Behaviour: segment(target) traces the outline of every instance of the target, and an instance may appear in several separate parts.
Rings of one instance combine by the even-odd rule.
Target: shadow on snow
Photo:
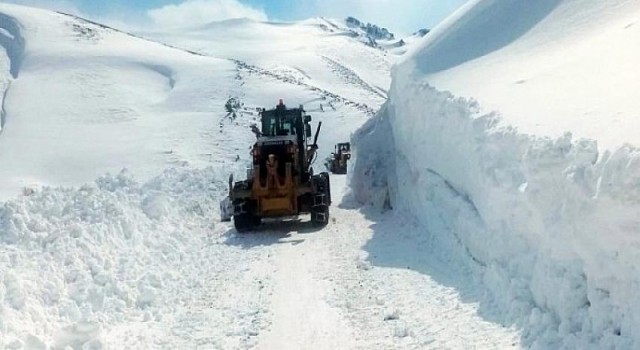
[[[526,333],[521,324],[507,320],[506,314],[501,312],[499,307],[493,300],[489,291],[482,283],[480,278],[483,267],[477,263],[471,256],[467,256],[463,247],[452,249],[448,246],[444,246],[434,234],[426,231],[410,215],[393,210],[384,211],[369,205],[359,207],[355,200],[347,196],[340,205],[341,208],[359,210],[371,223],[370,228],[373,232],[372,236],[362,248],[368,255],[367,261],[374,267],[412,270],[429,277],[440,285],[454,289],[457,293],[462,303],[478,305],[478,316],[487,321],[507,328],[514,327],[522,333]],[[452,234],[446,232],[442,232],[438,234]],[[523,335],[520,342],[525,340]]]
[[[224,233],[225,238],[225,244],[230,245],[239,246],[245,249],[249,249],[260,246],[265,246],[277,244],[289,244],[296,245],[305,242],[304,235],[311,234],[318,232],[324,229],[323,227],[316,227],[308,220],[299,219],[281,220],[269,220],[264,222],[259,226],[248,232],[242,233],[238,233],[233,227]]]

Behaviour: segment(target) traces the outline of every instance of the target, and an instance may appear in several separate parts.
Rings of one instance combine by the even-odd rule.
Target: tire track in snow
[[[333,281],[320,274],[320,270],[332,257],[331,251],[326,248],[333,232],[330,226],[320,229],[313,228],[308,220],[308,216],[302,216],[301,221],[297,220],[274,223],[266,223],[254,233],[231,236],[230,241],[243,246],[252,254],[261,253],[260,261],[270,270],[270,297],[268,302],[270,313],[269,327],[259,334],[255,343],[255,349],[280,349],[284,350],[313,349],[351,349],[358,348],[355,334],[352,330],[348,320],[337,306],[330,304],[330,296],[334,287]],[[339,183],[336,187],[336,196],[340,196],[344,189],[344,183]]]
[[[347,321],[341,314],[338,309],[328,303],[327,298],[332,287],[330,281],[318,279],[315,275],[317,268],[323,264],[330,256],[330,252],[319,248],[323,247],[322,241],[326,240],[326,230],[307,233],[300,233],[280,240],[285,245],[281,246],[275,254],[275,266],[276,272],[273,279],[274,287],[271,303],[272,319],[272,324],[269,330],[259,340],[257,349],[289,349],[293,350],[302,349],[349,349],[355,347],[354,336]]]

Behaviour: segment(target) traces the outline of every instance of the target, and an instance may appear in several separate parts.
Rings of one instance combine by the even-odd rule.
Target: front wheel
[[[243,213],[234,216],[234,224],[235,228],[238,233],[243,233],[252,230],[256,224],[257,221],[255,217],[249,213]]]
[[[329,206],[325,205],[319,205],[311,209],[311,222],[314,227],[323,227],[327,225],[329,221]]]

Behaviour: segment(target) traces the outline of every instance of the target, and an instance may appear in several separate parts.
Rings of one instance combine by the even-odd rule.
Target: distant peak
[[[377,40],[391,40],[395,39],[395,35],[390,32],[386,28],[377,26],[377,25],[369,23],[365,23],[361,21],[354,17],[349,16],[345,20],[346,25],[351,28],[361,29],[370,39]]]

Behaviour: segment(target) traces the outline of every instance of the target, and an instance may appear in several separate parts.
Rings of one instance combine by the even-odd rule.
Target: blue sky
[[[170,24],[177,25],[182,21],[186,22],[195,20],[220,19],[245,16],[257,19],[284,20],[297,20],[317,16],[344,18],[350,15],[388,28],[401,34],[411,33],[421,28],[431,28],[467,0],[134,0],[4,0],[8,2],[13,2],[78,13],[96,19],[101,19],[115,23],[125,23],[132,26],[154,23],[162,25]]]

